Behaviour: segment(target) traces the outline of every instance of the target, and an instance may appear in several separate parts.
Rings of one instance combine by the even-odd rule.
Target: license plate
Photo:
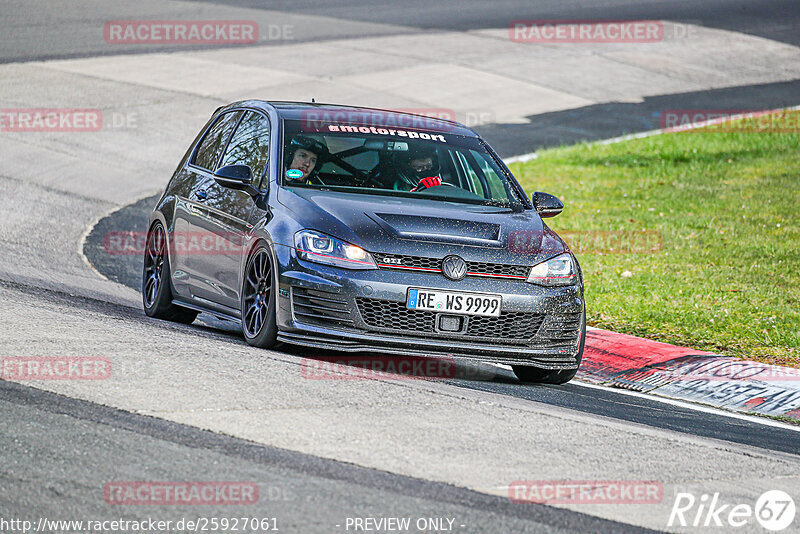
[[[502,300],[501,295],[475,293],[432,290],[420,288],[412,288],[408,290],[407,309],[450,313],[464,315],[473,315],[499,317],[501,308]]]

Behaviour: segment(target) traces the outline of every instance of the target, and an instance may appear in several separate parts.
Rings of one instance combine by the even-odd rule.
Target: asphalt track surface
[[[6,426],[13,432],[4,432],[0,438],[4,457],[18,460],[5,466],[0,501],[3,517],[95,518],[104,517],[108,510],[103,498],[103,487],[110,480],[120,480],[121,474],[151,480],[245,480],[259,483],[259,503],[245,508],[247,517],[273,518],[282,532],[330,532],[342,529],[347,517],[443,517],[457,519],[453,529],[464,532],[589,532],[594,531],[643,532],[647,530],[537,504],[518,506],[503,497],[487,495],[445,484],[404,477],[275,448],[145,416],[141,416],[6,382],[0,382],[0,406]],[[224,506],[197,508],[170,506],[151,513],[161,521],[195,517],[242,517],[242,507]],[[133,520],[142,517],[137,513],[121,513],[120,517]]]
[[[0,26],[4,37],[0,45],[0,63],[23,61],[222,48],[230,45],[167,46],[108,46],[96,30],[104,21],[131,18],[173,20],[217,17],[227,19],[226,8],[243,8],[264,13],[257,21],[265,28],[292,25],[291,43],[320,42],[377,35],[384,36],[445,31],[450,32],[507,27],[512,20],[662,20],[732,31],[794,45],[800,44],[800,9],[797,2],[778,0],[755,2],[739,0],[722,0],[687,2],[681,0],[632,2],[609,1],[485,2],[481,0],[430,2],[416,0],[409,2],[380,1],[367,7],[361,1],[307,2],[263,2],[256,0],[202,1],[174,2],[178,7],[148,1],[134,7],[121,2],[89,1],[80,4],[87,7],[57,21],[52,20],[47,0],[12,0],[0,9],[4,16]],[[665,109],[773,109],[796,105],[800,81],[790,81],[648,96],[637,102],[611,102],[528,116],[523,124],[479,124],[474,127],[504,157],[528,153],[539,148],[607,138],[659,128],[659,113]],[[575,71],[577,77],[593,75]],[[270,45],[271,40],[257,43]]]
[[[609,389],[599,391],[574,384],[562,386],[541,386],[533,387],[521,385],[511,371],[497,370],[498,376],[491,381],[465,380],[452,381],[454,385],[511,396],[616,419],[677,431],[692,435],[718,439],[771,450],[796,454],[800,451],[800,427],[795,430],[773,427],[766,431],[763,422],[723,417],[711,417],[706,413],[662,403],[658,399],[638,398],[621,394]],[[117,282],[138,290],[141,282],[141,258],[137,255],[110,255],[105,252],[104,236],[110,233],[129,231],[145,233],[149,213],[159,197],[155,196],[143,199],[114,213],[112,217],[102,218],[87,237],[84,251],[91,263],[104,275]],[[239,327],[206,315],[202,316],[206,323],[239,339]]]
[[[346,517],[384,516],[451,517],[468,532],[623,532],[643,529],[562,508],[540,505],[514,505],[504,498],[414,476],[332,460],[145,415],[147,410],[122,410],[81,399],[84,394],[65,395],[0,380],[0,411],[5,429],[0,435],[3,464],[0,468],[0,517],[103,518],[111,511],[102,498],[102,485],[110,480],[251,480],[259,482],[263,498],[246,515],[278,518],[281,530],[311,532],[340,531]],[[510,2],[379,3],[366,10],[361,2],[275,2],[184,2],[211,10],[234,6],[299,16],[322,15],[343,21],[336,27],[319,25],[298,38],[313,41],[361,36],[363,28],[350,23],[392,23],[396,32],[498,28],[515,19],[666,19],[740,32],[795,45],[800,43],[800,5],[795,2],[650,2],[547,2],[520,6]],[[608,390],[589,389],[576,383],[561,387],[535,387],[519,384],[509,371],[498,370],[491,380],[451,380],[442,384],[528,403],[542,410],[575,412],[593,417],[600,428],[621,423],[649,427],[679,441],[701,438],[744,456],[762,456],[793,465],[800,449],[800,432],[751,419],[727,417]],[[669,108],[777,107],[797,104],[797,80],[649,97],[638,103],[611,103],[531,116],[532,125],[486,125],[476,128],[506,156],[542,147],[657,128],[654,111]],[[67,285],[29,273],[0,282],[4,302],[56,316],[60,313],[97,319],[108,329],[132,330],[156,339],[178,335],[186,347],[221,341],[233,350],[245,344],[234,328],[210,318],[190,327],[170,325],[147,319],[139,309],[108,299],[76,296]],[[92,18],[74,14],[55,18],[38,2],[8,2],[2,7],[0,62],[95,56],[119,53],[83,37],[92,23],[113,18],[176,18],[170,9],[155,7],[146,15],[119,2],[96,2]],[[100,273],[135,290],[138,285],[138,257],[99,255],[102,234],[115,228],[139,229],[154,200],[151,196],[100,221],[87,241],[86,254]],[[158,519],[241,515],[241,509],[160,507]],[[14,318],[0,314],[4,349],[23,353],[27,332],[13,332]],[[35,263],[47,260],[46,243],[16,246]],[[37,205],[27,192],[6,190],[25,207]],[[141,518],[141,509],[110,509],[122,517]],[[40,335],[58,345],[58,337],[44,329]]]
[[[180,3],[178,9],[145,3],[132,7],[121,1],[92,1],[79,4],[91,6],[90,11],[79,10],[54,20],[46,0],[8,0],[3,7],[4,17],[2,25],[4,37],[0,62],[80,57],[119,53],[148,53],[186,48],[174,46],[122,49],[112,49],[96,36],[96,21],[121,20],[125,16],[146,19],[190,18],[207,7],[237,7],[261,10],[275,15],[274,24],[284,23],[281,15],[326,17],[343,22],[361,22],[395,26],[394,30],[382,26],[379,32],[436,31],[461,31],[485,28],[506,28],[511,20],[668,20],[739,32],[795,45],[800,44],[800,21],[797,4],[789,0],[768,0],[760,2],[741,0],[708,0],[701,2],[687,2],[680,0],[647,0],[639,2],[607,0],[550,0],[538,2],[463,0],[447,0],[434,3],[423,0],[397,1],[383,0],[369,3],[369,7],[359,0],[319,2],[315,0],[296,1],[226,0],[190,0]],[[304,26],[291,39],[301,42],[340,38],[364,37],[363,27],[350,27],[346,24],[317,24]],[[214,46],[197,45],[196,49],[206,49]]]

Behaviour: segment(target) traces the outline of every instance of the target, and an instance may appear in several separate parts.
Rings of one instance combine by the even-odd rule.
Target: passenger
[[[303,136],[295,136],[291,140],[285,151],[284,163],[286,171],[294,169],[301,171],[303,174],[295,177],[289,175],[293,173],[286,172],[286,179],[293,183],[307,183],[318,175],[319,168],[323,165],[329,153],[327,147],[321,142],[309,137]]]

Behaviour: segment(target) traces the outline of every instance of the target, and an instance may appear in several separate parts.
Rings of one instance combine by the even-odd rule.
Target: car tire
[[[173,304],[173,299],[170,281],[170,274],[169,259],[166,233],[161,222],[155,222],[148,232],[143,261],[142,288],[142,300],[145,313],[150,317],[186,324],[192,323],[199,313]]]
[[[246,342],[251,345],[262,348],[272,348],[276,346],[277,335],[276,316],[276,292],[273,260],[268,246],[262,243],[255,248],[247,261],[242,282],[241,301],[242,329]]]
[[[516,365],[512,366],[513,370],[515,374],[521,382],[560,385],[569,382],[576,374],[582,360],[585,345],[586,331],[586,313],[584,308],[582,318],[581,339],[577,356],[577,365],[575,369],[559,370],[544,369],[533,366],[521,365]]]

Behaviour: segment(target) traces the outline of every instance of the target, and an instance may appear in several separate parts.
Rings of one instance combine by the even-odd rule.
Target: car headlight
[[[567,253],[562,254],[533,266],[527,279],[527,282],[546,286],[565,286],[574,284],[577,279],[577,275],[575,271],[575,265],[571,255]]]
[[[370,253],[361,248],[322,233],[310,230],[303,230],[295,234],[295,246],[298,256],[305,260],[350,269],[376,269],[377,267]]]

